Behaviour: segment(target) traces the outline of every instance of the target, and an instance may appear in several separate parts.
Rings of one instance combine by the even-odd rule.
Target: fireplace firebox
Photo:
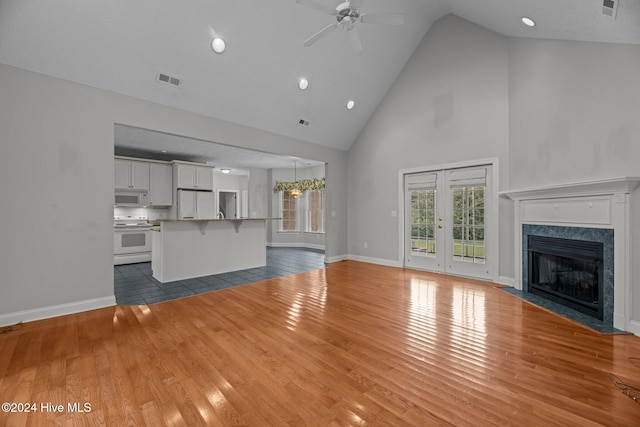
[[[534,235],[528,235],[528,292],[544,297],[599,319],[603,321],[603,260],[604,244],[599,242],[567,239]]]

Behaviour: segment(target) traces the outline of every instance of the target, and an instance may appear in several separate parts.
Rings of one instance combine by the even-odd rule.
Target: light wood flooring
[[[603,335],[535,306],[483,282],[344,260],[324,269],[269,280],[149,306],[120,306],[24,324],[21,329],[0,336],[0,402],[37,403],[37,413],[0,413],[0,426],[45,425],[250,426],[445,425],[468,426],[501,425],[526,426],[640,426],[640,404],[622,392],[610,379],[610,373],[631,386],[640,387],[640,338],[632,335]],[[77,403],[90,405],[90,412],[71,412],[67,405]],[[63,405],[62,412],[45,412],[41,404]]]

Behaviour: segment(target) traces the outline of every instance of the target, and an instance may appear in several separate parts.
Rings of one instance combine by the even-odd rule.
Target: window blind
[[[421,173],[417,174],[410,174],[405,177],[405,183],[408,190],[431,190],[436,189],[436,185],[437,175],[434,173]]]
[[[448,181],[451,188],[468,187],[477,187],[486,186],[486,179],[487,171],[485,167],[479,168],[465,169],[453,170],[450,172]]]

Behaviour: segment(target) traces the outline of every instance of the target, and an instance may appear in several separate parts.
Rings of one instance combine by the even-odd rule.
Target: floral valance
[[[304,180],[300,180],[296,182],[286,182],[276,181],[274,188],[274,192],[287,191],[297,188],[302,191],[320,190],[325,188],[325,177],[321,178],[317,178]]]

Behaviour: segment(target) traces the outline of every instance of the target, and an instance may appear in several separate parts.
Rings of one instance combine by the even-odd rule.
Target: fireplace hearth
[[[534,235],[528,235],[528,292],[541,296],[601,320],[603,320],[603,259],[604,245],[600,242],[567,239]]]

